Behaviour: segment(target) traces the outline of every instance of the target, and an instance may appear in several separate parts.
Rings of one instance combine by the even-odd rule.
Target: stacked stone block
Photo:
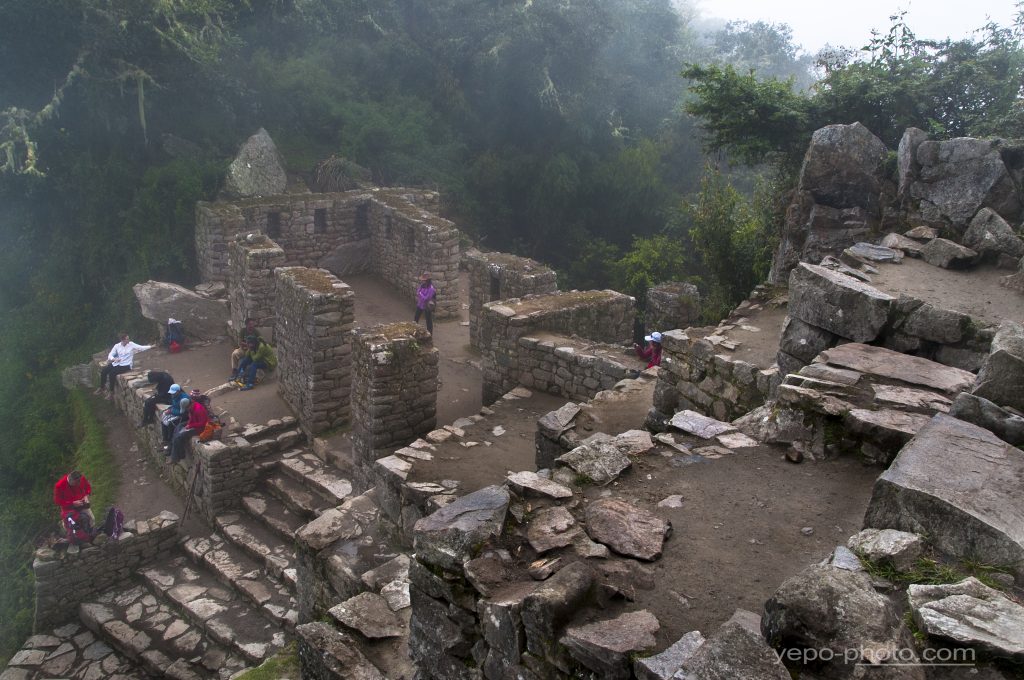
[[[574,291],[487,303],[482,308],[479,339],[484,371],[483,400],[485,404],[492,403],[525,380],[534,384],[559,385],[554,379],[561,367],[563,390],[567,376],[571,384],[573,372],[588,362],[565,352],[557,358],[566,362],[566,366],[556,366],[553,344],[548,360],[555,373],[548,379],[542,368],[530,362],[544,362],[548,347],[522,340],[545,332],[553,334],[578,337],[599,342],[622,343],[631,338],[634,316],[634,298],[612,291]]]
[[[667,330],[688,328],[698,322],[700,313],[700,295],[695,285],[683,282],[668,282],[650,288],[647,292],[644,319],[647,332],[658,331],[663,332]]]
[[[355,330],[353,344],[352,419],[353,426],[352,437],[354,454],[360,470],[370,470],[375,460],[435,429],[438,367],[438,350],[432,345],[431,336],[423,328],[411,323],[398,323]]]
[[[77,617],[77,606],[119,583],[127,581],[142,567],[168,558],[177,545],[179,517],[165,510],[152,519],[125,522],[125,532],[118,541],[110,540],[81,547],[78,553],[67,552],[61,560],[52,549],[42,548],[36,551],[33,566],[35,581],[35,611],[34,630],[38,632]]]
[[[237,235],[258,232],[270,237],[284,249],[288,266],[325,266],[329,261],[351,272],[369,270],[367,215],[369,201],[387,203],[392,201],[432,211],[437,211],[438,197],[436,192],[411,189],[376,189],[322,194],[288,194],[247,199],[229,202],[198,202],[196,208],[196,251],[200,275],[205,282],[227,281],[230,275],[229,244]]]
[[[429,272],[437,292],[435,317],[441,319],[457,317],[460,311],[459,290],[460,233],[451,222],[397,197],[391,196],[387,204],[378,200],[371,201],[369,211],[370,238],[372,245],[372,268],[375,273],[408,296],[410,311],[413,307],[420,274]]]
[[[350,413],[351,359],[350,333],[354,319],[354,291],[326,270],[289,267],[276,270],[276,295],[279,309],[275,331],[275,340],[278,354],[279,392],[298,417],[304,431],[312,436],[348,423]]]
[[[669,419],[676,411],[688,409],[726,421],[736,418],[763,404],[779,381],[777,368],[761,369],[745,361],[732,359],[728,355],[718,353],[718,349],[706,339],[688,336],[684,331],[675,330],[663,332],[663,356],[653,403],[656,419]]]
[[[463,263],[469,274],[469,306],[470,340],[472,346],[479,348],[480,313],[485,303],[512,298],[519,298],[533,294],[545,294],[557,292],[557,279],[555,271],[533,260],[504,253],[493,252],[485,253],[476,251],[466,254]]]
[[[259,326],[273,326],[277,310],[274,269],[285,265],[285,254],[283,249],[267,237],[258,234],[250,238],[240,237],[229,244],[230,261],[229,288],[232,327],[238,334],[245,326],[245,320],[249,318],[256,319]]]

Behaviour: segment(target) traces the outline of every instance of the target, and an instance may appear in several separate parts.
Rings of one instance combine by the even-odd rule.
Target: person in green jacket
[[[248,390],[253,388],[258,370],[263,369],[269,371],[277,367],[277,357],[272,347],[257,336],[249,336],[246,340],[248,350],[245,356],[240,360],[238,368],[238,382],[242,385],[241,390]]]

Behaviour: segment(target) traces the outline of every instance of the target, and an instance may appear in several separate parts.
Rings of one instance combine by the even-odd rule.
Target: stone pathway
[[[40,680],[48,678],[65,678],[77,680],[140,680],[147,676],[137,665],[96,637],[93,632],[85,629],[78,623],[69,623],[46,634],[33,635],[11,659],[7,668],[0,675],[1,680]]]

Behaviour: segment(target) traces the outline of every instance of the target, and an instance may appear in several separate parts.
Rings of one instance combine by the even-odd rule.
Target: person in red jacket
[[[82,513],[88,517],[91,525],[95,523],[94,516],[89,507],[89,496],[91,492],[91,485],[81,472],[73,470],[59,480],[54,486],[54,502],[60,507],[62,523],[69,514]]]
[[[659,332],[654,332],[645,337],[647,347],[641,348],[638,344],[634,343],[634,349],[639,357],[648,360],[647,368],[651,368],[656,366],[660,366],[662,353],[662,334]]]
[[[169,453],[171,463],[177,462],[185,457],[185,448],[191,438],[201,433],[205,428],[209,420],[207,409],[201,402],[200,395],[195,389],[189,396],[191,401],[187,424],[177,426],[178,430],[173,437]]]

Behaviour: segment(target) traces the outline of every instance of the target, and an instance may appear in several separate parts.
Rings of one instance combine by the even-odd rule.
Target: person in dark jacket
[[[170,404],[172,398],[170,392],[171,387],[176,383],[173,378],[169,373],[162,371],[149,371],[147,375],[147,379],[150,384],[155,384],[156,388],[156,392],[144,401],[142,421],[141,420],[140,427],[153,424],[155,421],[156,404]]]

